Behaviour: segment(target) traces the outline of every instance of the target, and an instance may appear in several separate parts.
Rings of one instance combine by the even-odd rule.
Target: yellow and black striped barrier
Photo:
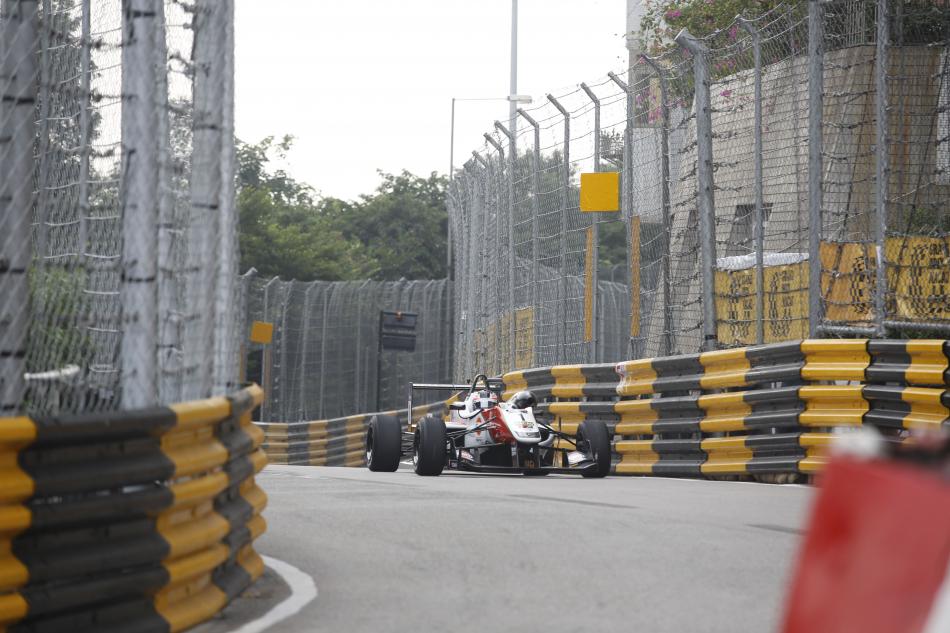
[[[233,395],[147,410],[41,418],[0,418],[0,630],[47,631],[180,631],[212,617],[263,573],[263,564],[252,543],[266,529],[261,513],[267,500],[253,478],[267,463],[261,445],[264,435],[251,421],[251,412],[262,400],[261,390],[254,385]]]
[[[950,417],[950,342],[942,340],[887,340],[845,339],[794,341],[670,357],[642,359],[614,364],[568,365],[514,371],[504,375],[505,397],[529,388],[538,398],[537,414],[563,432],[573,433],[584,419],[604,420],[614,438],[614,471],[618,474],[709,476],[809,475],[821,469],[834,428],[869,425],[895,437],[912,431],[948,429]],[[267,451],[275,462],[328,465],[364,465],[363,440],[371,414],[335,420],[285,424],[264,424]],[[445,413],[443,402],[413,410],[413,420],[438,409]],[[385,413],[406,417],[405,410]]]
[[[357,415],[334,419],[289,423],[257,423],[264,433],[264,449],[271,463],[299,465],[360,467],[365,465],[365,436],[371,419],[378,414],[395,416],[402,421],[406,420],[406,409],[381,412]],[[431,404],[421,405],[413,408],[412,418],[413,422],[430,413],[442,415],[448,412],[445,401]]]

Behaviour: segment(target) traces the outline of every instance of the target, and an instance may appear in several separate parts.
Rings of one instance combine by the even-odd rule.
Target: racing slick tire
[[[446,429],[444,421],[436,416],[428,415],[419,420],[414,437],[413,448],[413,461],[416,474],[424,476],[435,476],[440,475],[444,467],[446,459]]]
[[[609,433],[606,424],[599,420],[584,420],[579,426],[576,436],[576,440],[586,440],[589,444],[593,461],[598,465],[595,469],[586,470],[581,473],[584,478],[602,478],[609,474],[611,465],[611,449]]]
[[[399,466],[401,454],[402,429],[400,421],[396,416],[388,415],[376,415],[371,418],[366,437],[366,459],[369,470],[376,472],[395,472]]]

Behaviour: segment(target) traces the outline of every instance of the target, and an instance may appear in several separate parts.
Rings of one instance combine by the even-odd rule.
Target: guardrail
[[[538,414],[563,431],[573,432],[584,419],[603,419],[614,437],[614,474],[693,476],[748,476],[781,481],[815,473],[824,466],[833,428],[869,425],[893,435],[907,430],[948,428],[950,420],[950,341],[841,339],[796,341],[664,358],[643,359],[615,364],[555,366],[505,373],[505,398],[522,389],[531,389],[539,399]],[[362,438],[372,413],[338,420],[264,425],[267,451],[274,461],[303,464],[363,466]],[[413,409],[413,420],[430,411],[445,411],[444,403]],[[403,417],[406,410],[385,412]]]
[[[0,630],[49,632],[116,631],[181,631],[213,616],[263,572],[263,562],[253,548],[253,542],[267,527],[261,514],[267,499],[253,478],[266,464],[262,431],[251,422],[251,411],[261,402],[262,392],[254,385],[230,396],[134,411],[41,418],[16,417],[0,419]]]

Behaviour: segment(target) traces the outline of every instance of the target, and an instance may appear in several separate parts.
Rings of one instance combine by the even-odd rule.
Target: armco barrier
[[[252,543],[266,528],[261,513],[267,499],[253,479],[267,461],[260,447],[264,435],[251,421],[251,410],[261,402],[261,391],[254,385],[231,396],[135,411],[32,419],[25,417],[0,419],[0,631],[60,632],[79,633],[84,631],[145,632],[181,631],[213,616],[263,572],[263,564]]]
[[[621,474],[692,476],[807,476],[823,468],[834,428],[871,425],[893,435],[905,430],[946,428],[950,422],[950,342],[942,340],[882,340],[846,339],[796,341],[672,357],[635,360],[616,364],[558,366],[511,372],[503,376],[506,397],[521,389],[530,389],[539,397],[538,413],[561,430],[572,433],[584,419],[604,420],[614,437],[614,473]],[[362,437],[371,414],[338,420],[265,425],[267,451],[276,462],[326,465],[363,465]],[[414,420],[429,411],[445,410],[441,404],[413,411]],[[386,413],[405,416],[405,410]]]

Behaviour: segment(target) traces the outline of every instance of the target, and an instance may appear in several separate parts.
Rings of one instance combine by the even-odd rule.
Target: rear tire
[[[445,424],[443,420],[435,416],[427,415],[418,422],[413,445],[413,461],[416,474],[424,476],[435,476],[440,475],[445,465],[447,444]]]
[[[376,415],[371,418],[366,437],[366,459],[369,470],[376,472],[393,472],[398,469],[401,455],[402,428],[399,420],[396,416],[388,415]]]
[[[576,437],[577,441],[587,441],[589,445],[589,454],[598,467],[594,469],[585,471],[581,473],[583,477],[592,478],[602,478],[609,474],[611,465],[611,446],[609,434],[606,424],[602,421],[596,420],[585,420],[579,425]]]

